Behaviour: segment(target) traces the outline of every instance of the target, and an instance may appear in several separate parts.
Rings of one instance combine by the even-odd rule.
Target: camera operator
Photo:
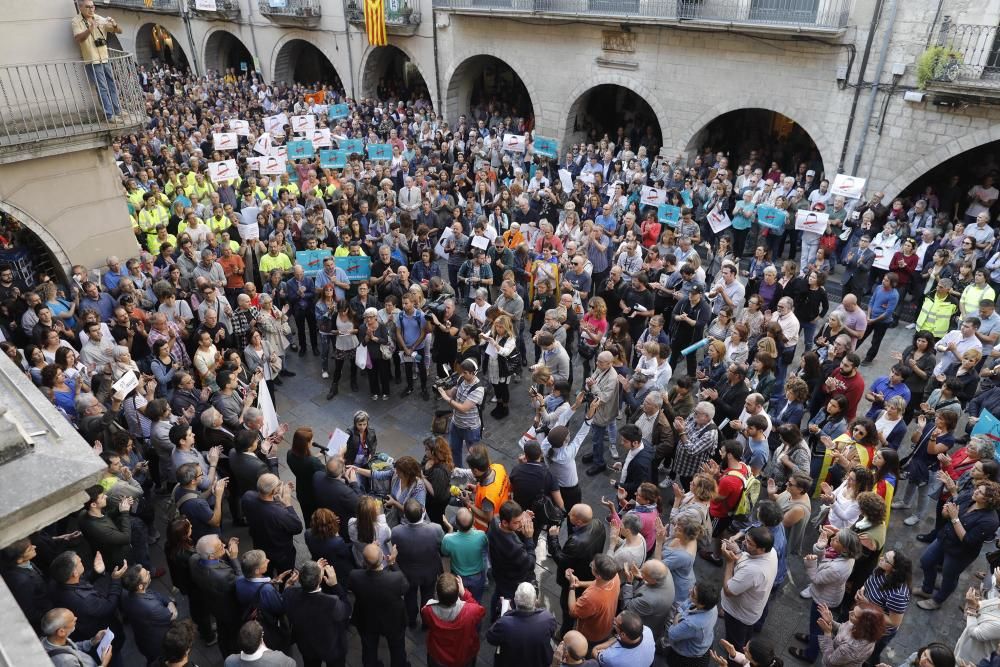
[[[485,395],[485,386],[477,377],[479,366],[475,360],[467,359],[459,365],[459,380],[457,385],[449,390],[439,385],[436,390],[454,411],[449,433],[449,441],[455,465],[462,466],[464,447],[468,447],[480,441],[482,430],[482,424],[479,410]]]
[[[446,298],[440,308],[433,306],[427,309],[426,314],[432,325],[432,332],[431,357],[436,366],[437,379],[444,378],[447,374],[446,369],[450,369],[456,362],[458,351],[458,333],[463,323],[461,319],[457,314],[454,299]]]

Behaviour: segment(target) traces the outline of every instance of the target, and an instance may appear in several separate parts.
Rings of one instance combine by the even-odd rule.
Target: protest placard
[[[224,132],[222,133],[213,133],[213,145],[215,150],[224,151],[236,150],[238,147],[238,135],[234,132]]]
[[[208,163],[209,178],[214,183],[223,183],[227,181],[236,179],[239,174],[237,164],[235,159],[225,160],[226,161],[212,162]]]
[[[316,116],[313,114],[304,114],[306,115],[292,116],[291,119],[292,132],[301,134],[316,128]]]

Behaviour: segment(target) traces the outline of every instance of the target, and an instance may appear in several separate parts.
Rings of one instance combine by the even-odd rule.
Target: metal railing
[[[180,10],[180,0],[99,0],[95,4],[100,6],[164,13],[178,14]]]
[[[998,26],[988,25],[957,24],[951,22],[946,16],[939,33],[937,46],[944,50],[938,51],[931,78],[938,81],[971,83],[993,87],[1000,87],[1000,43],[998,43]]]
[[[385,18],[387,26],[415,26],[420,24],[422,18],[420,11],[412,10],[408,4],[402,3],[398,4],[398,9],[393,9],[391,2],[386,4]],[[349,4],[346,9],[345,15],[348,22],[354,24],[363,24],[365,19],[363,9],[359,6],[355,4]],[[458,7],[450,7],[449,8],[455,9]],[[518,2],[522,0],[512,0]]]
[[[433,0],[433,8],[445,10],[484,10],[491,13],[503,12],[528,13],[621,18],[643,18],[682,22],[687,21],[769,27],[808,27],[828,29],[841,29],[847,26],[853,0]]]
[[[215,10],[203,9],[198,9],[194,1],[190,0],[188,7],[193,10],[198,14],[211,15],[227,18],[235,18],[239,16],[241,12],[240,4],[238,0],[215,0]]]
[[[312,18],[318,18],[322,15],[320,0],[259,0],[259,10],[262,15],[266,16],[309,19]]]
[[[0,66],[0,150],[53,139],[62,139],[105,131],[118,131],[145,122],[145,101],[133,56],[122,51],[109,50],[110,57],[107,66],[117,89],[117,100],[121,109],[120,120],[114,120],[106,114],[96,87],[91,81],[88,64],[82,61],[60,61]]]

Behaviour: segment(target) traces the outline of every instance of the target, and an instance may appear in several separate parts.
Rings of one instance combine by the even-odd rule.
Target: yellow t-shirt
[[[260,272],[267,273],[276,268],[286,271],[290,271],[292,267],[291,259],[284,253],[279,251],[277,257],[272,257],[269,253],[263,256],[260,262]]]

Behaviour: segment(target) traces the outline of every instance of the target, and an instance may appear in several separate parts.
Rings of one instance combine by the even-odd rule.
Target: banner
[[[800,210],[796,212],[795,225],[795,230],[811,232],[818,234],[823,234],[826,230],[830,216],[824,212],[819,212],[804,210]]]
[[[296,160],[301,159],[308,159],[314,157],[314,151],[312,142],[308,140],[296,140],[288,142],[286,146],[288,159]]]
[[[327,149],[319,151],[320,167],[327,169],[343,169],[347,163],[347,152],[342,150]]]
[[[217,11],[217,5],[216,0],[195,0],[195,9],[203,11]]]
[[[682,208],[668,204],[662,204],[658,206],[657,213],[657,218],[660,223],[665,224],[671,227],[676,227],[680,221]]]
[[[318,91],[305,94],[304,99],[306,103],[310,105],[321,104],[325,104],[326,95],[326,91],[322,90]]]
[[[260,172],[261,163],[264,158],[260,156],[251,156],[246,158],[246,162],[248,167],[254,171]]]
[[[326,249],[304,250],[296,251],[296,263],[302,266],[307,277],[316,277],[322,269],[324,259],[332,254],[332,250],[328,248]]]
[[[260,227],[255,223],[253,224],[239,224],[237,228],[240,237],[242,241],[253,240],[259,240]]]
[[[856,177],[843,174],[837,174],[831,186],[830,191],[833,196],[842,196],[848,199],[859,199],[863,196],[866,179]]]
[[[249,121],[234,119],[229,121],[229,128],[238,135],[250,137]]]
[[[254,145],[254,151],[262,155],[267,155],[270,153],[272,145],[272,139],[270,133],[263,133],[256,141]]]
[[[238,135],[234,132],[226,132],[224,133],[213,133],[213,143],[215,150],[222,151],[238,150]]]
[[[771,206],[761,205],[757,207],[757,218],[760,225],[769,229],[780,232],[784,230],[785,221],[787,217],[787,213]]]
[[[268,155],[261,161],[260,172],[263,175],[279,175],[286,172],[287,164],[286,158],[278,155]]]
[[[337,119],[349,117],[350,113],[348,104],[336,104],[328,107],[327,116],[330,119]]]
[[[641,204],[651,206],[659,206],[666,203],[667,199],[667,190],[647,186],[643,186],[641,190]]]
[[[14,282],[23,292],[36,287],[36,281],[32,255],[30,251],[22,248],[16,248],[4,249],[0,248],[0,267],[10,268],[14,275]]]
[[[239,175],[237,164],[235,159],[222,161],[208,163],[209,178],[214,183],[223,183],[231,180],[235,180]]]
[[[347,152],[348,155],[355,154],[364,154],[364,143],[362,139],[343,139],[338,141],[338,148]]]
[[[369,43],[373,46],[384,46],[387,44],[384,0],[364,0],[365,23],[367,36]]]
[[[566,169],[559,169],[558,174],[565,193],[571,193],[573,190],[573,178],[571,172]]]
[[[367,149],[368,158],[372,160],[391,160],[393,156],[392,146],[389,144],[368,144]]]
[[[279,430],[279,423],[272,398],[265,381],[263,377],[259,382],[257,390],[258,407],[263,414],[263,418],[264,422],[261,431],[262,435],[266,438]]]
[[[709,223],[713,233],[718,234],[732,225],[732,222],[727,212],[723,211],[720,212],[713,208],[707,215],[706,218]]]
[[[1000,419],[997,419],[989,410],[983,409],[971,431],[971,436],[978,436],[993,442],[996,450],[994,456],[1000,461]]]
[[[503,136],[502,149],[508,151],[513,152],[524,153],[526,149],[526,139],[525,135],[519,135],[507,134]]]
[[[345,271],[350,282],[357,282],[370,279],[371,273],[371,260],[368,256],[362,255],[357,256],[344,256],[335,258],[335,266]]]
[[[316,128],[316,117],[312,114],[305,114],[307,115],[293,116],[291,118],[291,128],[294,133],[304,133]]]
[[[312,142],[313,149],[322,148],[332,148],[332,138],[330,129],[326,128],[319,128],[306,133],[305,138]]]
[[[535,136],[533,142],[533,150],[535,154],[553,159],[558,159],[558,143],[555,139],[537,136]]]
[[[276,115],[264,118],[264,125],[265,131],[273,135],[281,134],[285,133],[283,127],[289,123],[287,115],[284,113],[280,113]]]

